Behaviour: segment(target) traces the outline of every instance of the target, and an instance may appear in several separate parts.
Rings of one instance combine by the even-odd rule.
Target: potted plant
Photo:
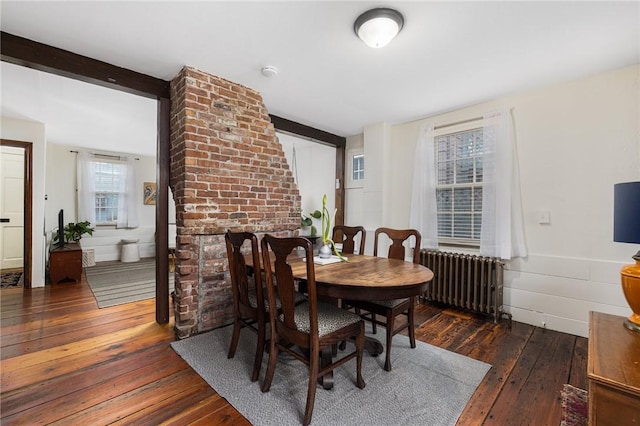
[[[94,229],[90,227],[90,222],[86,221],[76,223],[70,222],[64,228],[64,232],[65,240],[68,241],[78,242],[84,234],[88,234],[92,236]],[[58,238],[58,234],[54,234],[53,242],[57,242]]]
[[[313,223],[311,218],[303,214],[301,218],[301,235],[311,235],[311,231],[312,225]]]
[[[319,251],[318,256],[321,258],[330,258],[332,250],[341,260],[346,261],[346,258],[339,253],[333,240],[331,239],[330,234],[332,228],[331,224],[335,216],[337,208],[331,216],[326,206],[327,197],[325,193],[322,200],[322,211],[320,215],[322,230],[322,245]]]

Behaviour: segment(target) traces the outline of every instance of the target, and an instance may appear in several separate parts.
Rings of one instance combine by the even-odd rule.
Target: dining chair
[[[259,265],[260,265],[259,244],[255,234],[248,232],[235,232],[227,231],[225,238],[226,247],[233,294],[233,314],[234,320],[232,337],[228,353],[228,358],[233,358],[237,347],[241,329],[247,328],[257,333],[257,342],[251,381],[256,381],[259,377],[266,339],[266,324],[269,322],[265,295],[263,291],[262,278]],[[250,241],[252,261],[254,266],[253,278],[248,275],[242,249],[246,241]]]
[[[371,322],[373,334],[377,332],[377,325],[386,326],[386,357],[384,367],[385,371],[391,371],[391,353],[392,339],[394,335],[407,328],[409,336],[411,348],[415,348],[415,325],[414,320],[415,296],[408,298],[388,300],[372,301],[351,300],[343,301],[343,307],[347,308],[354,307],[359,315],[363,309],[367,312],[360,316]],[[385,234],[391,241],[388,251],[387,258],[405,260],[405,242],[410,243],[412,236],[414,245],[412,256],[413,263],[419,263],[419,257],[421,238],[419,231],[412,229],[400,230],[383,227],[376,229],[374,239],[374,256],[378,256],[378,248],[380,241],[380,235]],[[395,320],[398,315],[403,315],[407,317],[407,322],[396,328]],[[386,317],[384,322],[376,319],[376,314]]]
[[[265,235],[261,243],[261,247],[265,272],[271,336],[269,347],[269,359],[264,381],[261,390],[266,393],[270,389],[276,367],[278,352],[283,351],[306,364],[309,370],[307,396],[303,424],[308,425],[311,420],[314,406],[317,382],[320,378],[351,359],[356,358],[356,386],[361,389],[366,386],[361,374],[361,368],[364,345],[364,322],[359,316],[329,303],[318,301],[316,287],[314,263],[311,261],[305,262],[308,300],[299,304],[295,304],[296,290],[290,262],[300,262],[289,257],[291,253],[299,248],[303,249],[307,259],[313,259],[312,243],[304,237],[288,237],[280,238],[269,235]],[[335,360],[329,358],[326,365],[320,365],[320,354],[329,351],[341,341],[355,336],[355,350]],[[276,294],[280,295],[281,313],[276,312]],[[273,265],[270,257],[270,249],[274,257]]]
[[[333,229],[333,234],[332,238],[335,243],[342,243],[342,247],[341,254],[355,254],[356,239],[360,233],[360,241],[358,253],[360,255],[364,254],[366,234],[364,227],[360,226],[352,226],[336,225]]]

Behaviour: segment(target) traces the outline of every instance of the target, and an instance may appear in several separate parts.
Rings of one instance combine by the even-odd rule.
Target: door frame
[[[23,289],[30,289],[32,285],[32,195],[32,143],[28,142],[2,139],[0,139],[0,145],[14,147],[24,149],[24,162],[23,215],[24,222],[23,233],[24,244],[23,245],[23,275],[24,279],[23,284]]]

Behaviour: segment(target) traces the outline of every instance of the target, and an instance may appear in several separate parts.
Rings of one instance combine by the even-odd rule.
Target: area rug
[[[0,273],[0,288],[17,288],[21,286],[21,279],[23,274],[20,270],[20,272],[4,272]]]
[[[355,385],[355,358],[336,370],[334,374],[334,388],[330,390],[317,389],[312,425],[352,425],[361,424],[384,425],[454,425],[475,390],[491,366],[482,362],[420,342],[414,350],[410,348],[408,336],[395,335],[392,349],[393,369],[390,373],[383,370],[385,354],[374,357],[365,352],[362,369],[366,387],[360,391]],[[260,386],[265,374],[268,355],[264,356],[260,379],[256,382],[250,382],[256,339],[256,334],[243,329],[235,357],[227,360],[227,353],[232,331],[232,325],[171,343],[174,350],[214,389],[254,425],[299,425],[303,419],[306,396],[308,371],[305,365],[285,354],[280,354],[271,388],[268,393],[261,393]],[[384,332],[378,332],[376,338],[384,340]]]
[[[564,384],[561,393],[561,397],[562,415],[561,426],[580,426],[587,425],[588,421],[588,397],[586,391],[568,384]]]
[[[99,308],[103,308],[147,299],[154,298],[156,293],[155,259],[150,258],[131,263],[111,262],[85,268],[86,279],[93,293]],[[174,274],[169,273],[169,294],[174,288]]]

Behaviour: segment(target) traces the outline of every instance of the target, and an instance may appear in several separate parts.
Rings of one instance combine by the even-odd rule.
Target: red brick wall
[[[259,92],[186,66],[171,83],[171,184],[176,206],[177,241],[176,254],[177,260],[174,303],[176,335],[181,338],[229,323],[232,319],[232,293],[230,287],[224,236],[227,229],[288,235],[300,225],[300,195]]]

